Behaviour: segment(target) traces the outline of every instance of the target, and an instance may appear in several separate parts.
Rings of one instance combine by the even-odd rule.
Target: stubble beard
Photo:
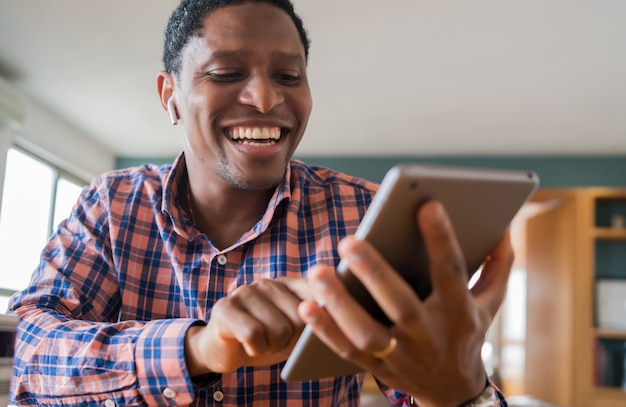
[[[244,177],[246,176],[236,174],[229,162],[227,158],[222,156],[219,160],[218,165],[216,169],[217,175],[221,178],[228,184],[239,189],[252,191],[267,190],[274,189],[282,180],[286,171],[288,159],[285,163],[283,172],[279,175],[268,175],[267,177],[256,180],[252,182]]]

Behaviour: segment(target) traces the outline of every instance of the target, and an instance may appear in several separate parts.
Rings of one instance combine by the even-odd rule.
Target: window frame
[[[54,217],[57,204],[57,195],[59,186],[59,182],[63,179],[73,183],[83,188],[90,183],[77,175],[55,164],[30,150],[15,143],[10,143],[8,147],[4,151],[4,181],[1,186],[2,189],[6,183],[8,158],[10,150],[14,150],[32,159],[49,168],[52,172],[52,185],[48,211],[48,222],[46,226],[47,235],[52,236],[56,227]],[[17,291],[12,288],[8,288],[0,285],[0,297],[9,297]],[[2,201],[0,201],[0,211],[2,211]],[[0,196],[4,195],[3,192]]]

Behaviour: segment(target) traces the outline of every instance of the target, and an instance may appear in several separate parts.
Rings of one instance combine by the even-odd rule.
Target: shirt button
[[[104,404],[105,404],[105,407],[115,407],[116,405],[115,401],[111,399],[107,399]]]
[[[177,394],[175,391],[168,387],[169,388],[165,388],[163,392],[164,397],[168,398],[169,399],[173,399],[175,398]]]
[[[213,397],[215,401],[219,402],[223,401],[224,397],[224,393],[222,391],[218,390],[213,393]]]
[[[225,265],[227,262],[227,257],[224,255],[219,255],[217,258],[217,262],[221,265]]]

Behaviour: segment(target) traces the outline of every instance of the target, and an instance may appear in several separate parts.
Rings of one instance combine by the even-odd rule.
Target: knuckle
[[[348,360],[352,360],[358,357],[361,352],[356,348],[347,346],[343,346],[338,349],[337,349],[336,353],[342,358]]]
[[[368,276],[371,280],[375,282],[379,281],[383,281],[388,277],[389,266],[382,261],[384,260],[377,258],[372,260],[371,264],[371,268],[369,270],[369,276]]]
[[[265,291],[273,290],[275,285],[278,284],[274,281],[272,281],[268,279],[262,279],[253,283],[250,287],[255,286],[255,288]]]
[[[281,323],[276,323],[272,329],[272,333],[275,338],[278,345],[282,348],[290,339],[294,333],[294,327],[289,323],[285,322]]]
[[[415,324],[419,323],[419,316],[416,310],[411,306],[407,304],[406,306],[398,307],[397,314],[393,317],[397,324],[404,326],[411,326]]]
[[[225,297],[220,299],[215,303],[210,311],[211,318],[216,318],[222,315],[227,315],[234,311],[236,299],[231,296],[229,297]]]
[[[475,313],[460,319],[456,328],[460,333],[459,337],[465,337],[469,341],[475,340],[477,338],[483,341],[486,333],[486,326],[489,325],[484,323],[487,322],[484,317],[479,314],[481,313]]]
[[[381,350],[384,346],[380,346],[380,340],[376,341],[373,335],[360,335],[356,340],[354,344],[354,351],[358,351],[368,353],[376,352]]]
[[[242,326],[240,332],[242,337],[245,342],[252,343],[257,343],[262,340],[265,341],[265,331],[262,326],[256,323],[250,323]]]
[[[449,274],[457,275],[466,273],[466,268],[462,261],[456,256],[451,256],[441,261],[437,267]]]

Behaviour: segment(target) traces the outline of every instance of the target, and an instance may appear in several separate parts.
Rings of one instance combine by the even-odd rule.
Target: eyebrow
[[[211,54],[211,59],[216,58],[220,58],[237,57],[250,55],[253,51],[243,50],[217,50]],[[291,53],[279,51],[274,51],[276,52],[272,52],[272,56],[277,57],[283,59],[288,59],[304,61],[304,59],[302,55],[298,53]]]
[[[220,58],[243,56],[249,55],[252,51],[240,50],[217,50],[211,54],[211,59],[214,58]]]

